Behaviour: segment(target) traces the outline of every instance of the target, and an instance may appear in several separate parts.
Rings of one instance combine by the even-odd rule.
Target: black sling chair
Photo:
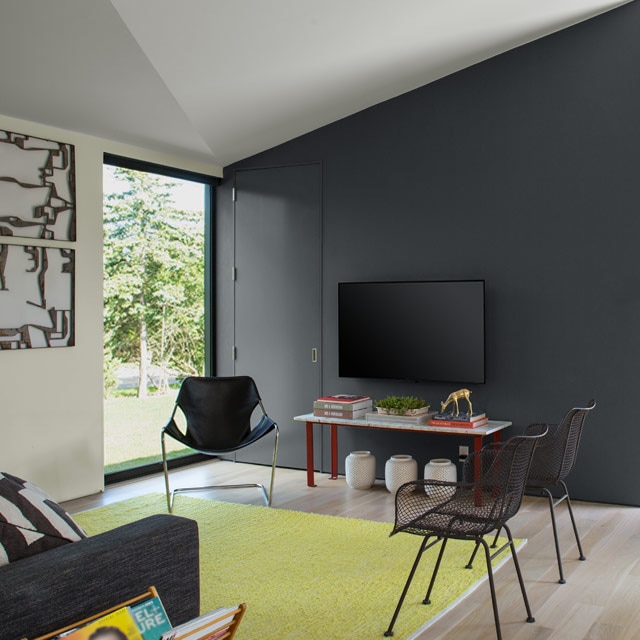
[[[266,413],[254,380],[248,376],[230,377],[185,377],[178,394],[170,420],[162,429],[161,438],[163,465],[168,511],[172,513],[174,495],[179,492],[200,491],[211,489],[247,488],[252,487],[261,489],[267,506],[271,506],[279,435],[278,426]],[[232,453],[254,443],[273,431],[275,435],[270,484],[268,495],[263,484],[229,484],[170,489],[165,440],[165,436],[169,436],[190,448],[207,455],[218,456]],[[175,419],[179,408],[187,422],[184,434],[179,428]],[[262,413],[255,427],[251,427],[252,415],[257,406]]]
[[[395,623],[423,554],[426,550],[439,543],[440,549],[423,603],[428,605],[448,539],[475,541],[474,555],[481,544],[485,552],[494,618],[498,640],[502,638],[491,560],[506,549],[510,548],[527,614],[527,622],[534,622],[510,529],[506,523],[520,508],[526,480],[534,451],[544,432],[533,435],[516,436],[503,443],[490,444],[467,458],[463,470],[463,482],[452,482],[436,480],[418,480],[401,485],[396,494],[396,519],[391,535],[403,532],[424,537],[385,636],[392,636]],[[501,528],[506,532],[509,541],[492,554],[484,536]]]

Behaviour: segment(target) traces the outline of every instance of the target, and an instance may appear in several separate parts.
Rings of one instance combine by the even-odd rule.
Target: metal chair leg
[[[270,485],[269,491],[268,495],[267,506],[271,506],[272,500],[274,481],[276,466],[277,453],[278,449],[279,437],[279,429],[277,425],[275,427],[275,440],[273,456],[272,461],[272,465]]]
[[[465,568],[470,569],[474,568],[473,567],[473,562],[477,553],[480,543],[476,542],[474,549]],[[491,546],[495,546],[495,543],[494,545]]]
[[[502,640],[502,637],[500,624],[495,587],[492,568],[492,557],[488,543],[482,538],[477,540],[477,544],[482,544],[485,552],[485,556],[487,567],[487,571],[491,595],[494,618],[496,628],[497,638],[498,640]]]
[[[547,496],[549,504],[552,526],[552,530],[554,538],[554,542],[557,560],[559,575],[558,583],[563,584],[567,583],[564,576],[558,536],[557,525],[555,514],[555,506],[554,499],[551,493],[548,489],[545,488],[541,490],[542,494]]]
[[[558,581],[561,585],[566,583],[563,571],[562,559],[558,535],[557,521],[555,515],[555,507],[564,501],[566,501],[573,530],[579,553],[579,560],[583,561],[586,560],[582,547],[572,507],[568,489],[564,481],[560,481],[560,485],[562,486],[564,493],[560,498],[556,500],[548,489],[545,488],[541,489],[541,494],[546,496],[548,500],[550,509],[553,534],[559,574],[559,579]]]
[[[516,571],[527,614],[527,622],[532,623],[536,621],[532,614],[524,582],[511,532],[507,525],[502,525],[508,538],[508,542],[491,554],[489,545],[483,537],[476,540],[476,551],[481,543],[484,549],[487,566],[487,571],[491,594],[497,638],[502,639],[495,587],[491,561],[508,547],[509,547]]]
[[[258,488],[262,493],[266,506],[271,506],[273,491],[276,466],[279,437],[279,431],[276,425],[274,448],[271,470],[270,484],[268,493],[264,485],[257,483],[252,483],[221,485],[211,485],[195,487],[183,487],[175,489],[173,492],[170,490],[165,442],[164,438],[165,436],[164,432],[161,433],[161,439],[163,463],[163,467],[167,500],[167,505],[169,513],[173,513],[173,503],[175,494],[179,493],[196,492],[217,489]]]
[[[387,630],[384,634],[385,637],[389,637],[393,636],[393,627],[396,621],[405,598],[414,576],[423,553],[428,548],[427,544],[430,536],[425,536],[422,542],[412,567],[397,605]]]
[[[478,550],[479,544],[477,541],[474,550],[465,568],[469,569],[473,569],[473,562]],[[501,528],[498,528],[491,544],[491,548],[497,548],[497,544],[500,534]]]
[[[431,604],[430,596],[438,573],[442,558],[443,557],[447,541],[448,539],[444,538],[441,545],[437,560],[435,565],[427,592],[423,601],[423,604]]]
[[[579,560],[583,561],[586,560],[582,547],[576,523],[574,516],[571,502],[568,489],[564,481],[561,481],[561,484],[564,490],[570,517],[575,537],[579,552]]]
[[[161,433],[161,440],[162,456],[165,485],[166,496],[168,512],[172,514],[172,495],[170,490],[168,472],[168,468],[166,452],[165,439],[165,434],[163,430]]]
[[[524,582],[515,546],[511,532],[507,525],[503,525],[508,537],[510,549],[518,578],[527,614],[527,622],[531,623],[535,622],[535,618],[533,617],[528,599]]]

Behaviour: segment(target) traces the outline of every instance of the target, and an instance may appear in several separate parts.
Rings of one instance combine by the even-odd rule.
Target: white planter
[[[429,412],[429,406],[425,406],[420,408],[408,410],[402,414],[394,410],[391,410],[380,407],[376,407],[377,414],[386,415],[393,415],[414,416],[423,415]]]
[[[385,483],[386,487],[391,493],[395,494],[400,486],[408,482],[417,480],[417,462],[409,455],[402,454],[392,455],[385,465]]]
[[[425,465],[424,472],[425,481],[430,479],[453,482],[457,482],[457,469],[455,464],[449,459],[432,459]],[[449,497],[455,493],[455,487],[440,487],[436,491],[425,486],[425,490],[429,493],[443,497]]]
[[[345,458],[345,472],[347,485],[354,489],[368,489],[375,483],[375,477],[376,463],[375,458],[370,451],[353,451]]]

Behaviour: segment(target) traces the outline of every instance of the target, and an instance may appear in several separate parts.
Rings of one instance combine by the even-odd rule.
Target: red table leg
[[[314,454],[313,431],[313,422],[306,422],[306,436],[307,458],[307,485],[310,487],[315,487],[314,468]]]
[[[337,479],[338,475],[338,444],[337,425],[331,423],[330,428],[331,452],[331,472],[330,479]]]
[[[474,462],[474,481],[477,482],[479,481],[481,473],[480,462],[478,457],[475,457]],[[473,438],[474,444],[474,453],[479,452],[482,448],[483,437],[478,435]],[[476,489],[475,502],[475,506],[481,506],[482,502],[482,493],[480,489]]]
[[[474,449],[474,453],[479,452],[482,448],[482,443],[483,439],[481,435],[477,435],[473,437]],[[480,478],[480,468],[477,457],[474,462],[474,480],[477,482]]]

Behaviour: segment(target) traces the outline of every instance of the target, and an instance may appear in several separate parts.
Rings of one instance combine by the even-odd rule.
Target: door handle
[[[312,363],[317,363],[318,361],[318,349],[316,348],[312,348],[311,353],[311,357]]]

